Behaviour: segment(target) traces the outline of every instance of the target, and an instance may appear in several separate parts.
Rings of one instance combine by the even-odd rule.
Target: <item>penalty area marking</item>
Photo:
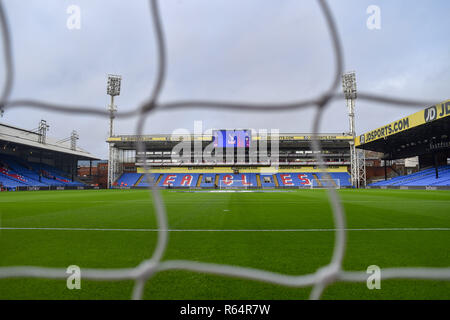
[[[0,230],[31,230],[54,231],[103,231],[148,232],[168,231],[169,232],[333,232],[341,230],[348,231],[450,231],[450,228],[344,228],[344,229],[328,228],[295,229],[169,229],[165,230],[153,229],[120,228],[63,228],[41,227],[0,227]]]

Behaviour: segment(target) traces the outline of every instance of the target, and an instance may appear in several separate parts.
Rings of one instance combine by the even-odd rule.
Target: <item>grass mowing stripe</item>
[[[124,228],[57,228],[35,227],[0,227],[0,230],[32,230],[55,231],[124,231],[147,232],[156,232],[160,231],[177,232],[332,232],[340,230],[338,229],[329,228],[321,229],[246,229],[169,229],[165,230],[157,229],[146,229]],[[450,231],[450,228],[344,228],[345,231]]]
[[[325,190],[301,190],[285,193],[176,193],[162,190],[169,222],[170,238],[164,260],[186,260],[249,267],[292,275],[308,274],[328,263],[332,255],[335,227]],[[0,266],[32,265],[63,268],[74,264],[84,268],[127,268],[136,266],[152,254],[157,238],[157,225],[148,190],[87,190],[83,191],[54,191],[0,193]],[[450,265],[450,228],[450,192],[398,190],[339,190],[347,218],[348,242],[343,268],[347,270],[361,271],[374,264],[382,269],[398,267],[425,267],[444,268]],[[299,299],[308,298],[310,288],[298,289],[184,271],[166,271],[155,275],[145,286],[145,299]],[[67,290],[65,280],[25,279],[0,279],[0,299],[129,299],[133,282],[110,282],[82,281],[82,290]],[[365,283],[335,283],[325,292],[324,299],[450,299],[450,282],[440,281],[388,280],[382,282],[382,290],[368,290]]]

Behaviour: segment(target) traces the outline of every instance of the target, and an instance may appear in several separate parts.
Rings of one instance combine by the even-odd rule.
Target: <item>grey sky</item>
[[[160,5],[168,52],[168,74],[160,100],[197,99],[256,102],[285,102],[313,97],[329,87],[334,69],[332,46],[325,22],[316,1],[260,0],[163,0]],[[135,108],[149,96],[156,73],[155,43],[147,1],[37,0],[17,1],[9,0],[5,4],[12,32],[16,77],[12,98],[33,98],[58,103],[90,105],[105,108],[109,101],[105,91],[107,72],[123,75],[122,92],[115,102],[122,111]],[[439,101],[449,99],[450,82],[449,1],[418,1],[337,0],[329,2],[342,39],[346,65],[344,69],[357,71],[358,89],[362,91],[423,100],[430,99]],[[181,111],[159,111],[148,117],[146,133],[169,133],[179,127],[193,130],[193,120],[204,120],[204,128],[276,128],[283,132],[311,132],[312,110],[285,112],[256,113],[188,109]],[[51,124],[49,135],[58,138],[66,138],[74,128],[80,133],[80,146],[104,159],[107,154],[106,140],[109,119],[55,113],[39,110],[21,108],[8,110],[0,121],[30,129],[35,128],[42,117]],[[357,132],[361,133],[380,126],[424,107],[402,108],[357,100],[356,122]],[[345,101],[335,101],[326,109],[321,127],[322,132],[343,132],[348,130]],[[73,3],[81,8],[81,30],[67,30],[67,7]],[[371,4],[381,7],[381,30],[368,30],[366,8]],[[135,119],[116,121],[116,134],[134,134]]]

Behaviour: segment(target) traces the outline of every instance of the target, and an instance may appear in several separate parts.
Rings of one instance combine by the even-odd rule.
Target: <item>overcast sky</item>
[[[167,77],[160,100],[196,99],[280,103],[314,97],[330,85],[335,66],[330,38],[323,16],[316,1],[284,0],[163,0],[160,6],[168,53]],[[123,75],[122,93],[115,101],[121,111],[134,109],[149,96],[156,74],[155,40],[147,1],[77,0],[8,0],[5,4],[12,34],[16,76],[12,99],[34,98],[55,103],[91,105],[105,110],[109,101],[106,91],[106,74],[111,73]],[[441,101],[450,98],[450,18],[450,0],[420,1],[335,0],[329,1],[343,44],[346,70],[356,70],[359,91],[426,100]],[[146,124],[145,133],[169,133],[178,128],[193,130],[193,120],[203,120],[204,128],[233,128],[278,129],[282,132],[311,132],[312,110],[282,112],[256,113],[187,109],[182,111],[158,111],[150,115]],[[79,132],[79,146],[102,158],[107,158],[108,119],[64,114],[32,109],[8,109],[0,121],[28,129],[36,128],[40,119],[45,119],[51,124],[49,136],[61,139],[69,136],[73,128]],[[362,101],[356,101],[356,127],[358,135],[426,107],[401,108]],[[344,101],[335,101],[326,108],[320,131],[332,133],[348,131],[347,112]],[[365,12],[369,5],[377,5],[381,10],[381,30],[369,30],[365,24],[370,15]],[[77,5],[81,10],[81,28],[69,30],[66,25],[69,5]],[[116,134],[134,134],[135,119],[116,121]]]

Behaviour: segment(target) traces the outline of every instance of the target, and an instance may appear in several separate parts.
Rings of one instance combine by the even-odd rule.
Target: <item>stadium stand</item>
[[[135,185],[125,186],[126,187],[149,187],[149,184],[147,180],[147,176],[144,174],[138,174],[139,176],[137,180],[134,184]],[[124,173],[119,179],[118,181],[123,182],[121,181],[126,181],[126,179],[130,179],[126,176],[131,175],[135,175],[132,173]],[[160,182],[162,175],[160,174],[152,174],[154,181],[156,181],[158,183]],[[119,186],[120,186],[120,184],[116,184]]]
[[[93,187],[85,184],[77,180],[76,171],[79,161],[94,161],[99,160],[88,152],[80,148],[76,144],[76,139],[73,141],[68,141],[73,137],[60,140],[55,139],[47,135],[49,125],[45,120],[41,120],[38,128],[31,130],[24,129],[8,124],[0,123],[0,187],[4,190],[12,190],[16,191],[27,190],[83,189]]]
[[[118,186],[123,187],[134,186],[143,175],[144,174],[132,173],[125,173],[127,174],[123,174],[116,182],[115,185]]]
[[[373,188],[406,188],[410,187],[419,188],[435,187],[437,189],[450,189],[450,139],[448,134],[450,127],[450,99],[421,110],[377,129],[365,133],[355,138],[355,144],[357,148],[381,154],[384,165],[384,181],[375,181],[367,186]],[[394,161],[408,158],[416,158],[418,171],[407,175],[401,175],[388,179],[388,166]],[[391,174],[398,171],[391,170]]]
[[[380,181],[370,184],[370,186],[450,186],[450,166],[439,166],[438,169],[439,176],[437,179],[435,173],[435,168],[429,168],[412,174],[399,176],[390,179],[385,181]]]
[[[238,188],[293,187],[301,187],[322,186],[321,181],[330,180],[325,177],[324,173],[285,172],[273,174],[266,173],[262,174],[256,173],[241,173],[237,174],[231,173],[215,173],[211,172],[201,173],[164,173],[160,174],[156,173],[154,175],[159,187],[166,187],[189,188],[193,187],[206,188],[227,188],[234,187]],[[147,181],[142,173],[123,173],[113,186],[117,187],[148,187]],[[348,172],[333,172],[329,174],[335,185],[343,187],[351,186],[350,181],[350,176]]]
[[[233,129],[226,133],[235,137],[232,141],[220,138],[224,130],[213,130],[212,133],[194,134],[187,136],[160,134],[136,136],[132,135],[121,135],[110,137],[107,141],[115,156],[109,160],[117,170],[110,173],[109,184],[114,188],[128,188],[149,186],[143,177],[145,164],[151,167],[159,186],[165,188],[270,188],[288,188],[321,187],[320,169],[310,146],[312,135],[307,133],[288,133],[269,135],[245,129]],[[335,184],[342,186],[349,186],[350,144],[353,140],[352,136],[346,133],[324,133],[317,136],[321,140],[323,164],[328,166],[327,172],[341,174],[331,178],[337,179]],[[138,141],[144,142],[146,152],[140,152],[135,149]],[[214,157],[208,157],[210,146],[215,146]],[[180,145],[184,145],[183,150],[179,150]]]
[[[0,166],[1,182],[4,187],[13,188],[24,186],[40,187],[49,186],[83,186],[83,183],[77,181],[73,181],[69,178],[65,177],[61,171],[48,165],[44,164],[29,163],[12,156],[6,155],[0,155]]]
[[[311,184],[314,184],[314,177],[315,173],[280,173],[276,175],[278,179],[278,182],[279,186],[289,187],[290,186],[302,187],[305,186],[311,186]],[[315,184],[319,186],[321,185],[319,184]]]

